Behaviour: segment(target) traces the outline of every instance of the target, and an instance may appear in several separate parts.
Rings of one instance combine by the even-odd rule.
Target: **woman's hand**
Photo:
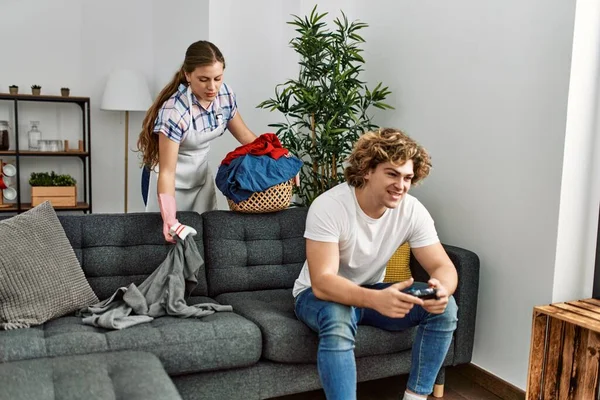
[[[300,187],[300,173],[298,172],[294,178],[293,177],[295,186]],[[288,152],[288,153],[284,155],[288,158],[293,156],[289,151]]]

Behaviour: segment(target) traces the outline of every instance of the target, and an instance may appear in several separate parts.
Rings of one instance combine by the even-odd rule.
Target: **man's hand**
[[[435,314],[442,314],[445,310],[448,303],[449,294],[446,288],[437,280],[437,279],[433,278],[428,281],[429,285],[437,290],[438,299],[432,299],[424,300],[423,308],[430,313]]]
[[[372,308],[379,312],[381,314],[393,318],[403,318],[411,310],[414,305],[424,306],[424,301],[401,291],[411,286],[414,282],[413,278],[402,282],[396,283],[382,290],[376,291],[372,300],[373,303]]]

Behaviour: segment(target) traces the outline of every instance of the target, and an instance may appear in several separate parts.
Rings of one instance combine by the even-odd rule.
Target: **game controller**
[[[438,299],[437,293],[437,289],[436,289],[432,287],[422,288],[411,287],[403,290],[404,293],[417,297],[423,300],[432,299]]]

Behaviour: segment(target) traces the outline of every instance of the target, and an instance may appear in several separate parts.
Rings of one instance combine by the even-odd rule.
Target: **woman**
[[[183,239],[189,234],[196,234],[193,228],[180,224],[175,217],[177,209],[200,213],[217,208],[215,186],[213,176],[208,166],[208,156],[210,141],[220,136],[228,129],[241,144],[251,143],[257,137],[244,123],[238,111],[235,96],[230,87],[222,82],[225,63],[222,53],[215,45],[207,41],[198,41],[188,47],[183,64],[169,84],[163,88],[158,97],[146,114],[138,141],[138,148],[143,154],[143,162],[149,172],[143,175],[148,179],[146,211],[155,212],[160,210],[163,221],[163,234],[167,241],[174,242],[174,234]]]

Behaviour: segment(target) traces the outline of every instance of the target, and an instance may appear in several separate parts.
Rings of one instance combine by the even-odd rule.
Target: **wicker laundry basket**
[[[247,200],[237,203],[228,198],[227,199],[230,210],[245,213],[265,213],[278,211],[286,209],[289,207],[291,201],[293,185],[294,180],[292,179],[273,186],[264,191],[253,193]]]

